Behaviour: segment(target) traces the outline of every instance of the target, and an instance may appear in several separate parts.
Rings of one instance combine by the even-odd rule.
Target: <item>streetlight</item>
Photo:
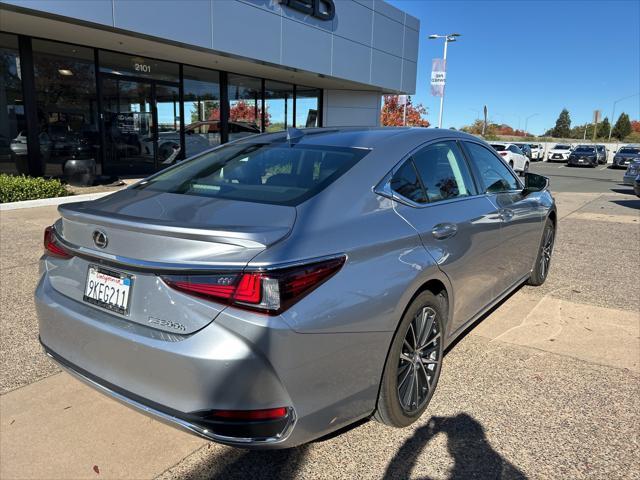
[[[528,133],[527,129],[528,125],[528,120],[533,117],[539,115],[539,113],[534,113],[525,118],[525,126],[524,131],[526,135]]]
[[[451,42],[455,42],[457,37],[462,35],[458,33],[453,33],[444,35],[432,34],[428,36],[428,39],[433,40],[441,38],[445,38],[444,47],[443,60],[446,69],[447,45]],[[442,128],[443,104],[444,100],[444,96],[445,86],[443,86],[443,90],[440,102],[440,110],[439,115],[438,128]]]
[[[612,117],[610,123],[610,130],[608,140],[610,143],[611,139],[613,126],[615,121],[614,117],[615,113],[616,104],[624,100],[640,95],[640,92],[638,93],[621,98],[613,102]]]

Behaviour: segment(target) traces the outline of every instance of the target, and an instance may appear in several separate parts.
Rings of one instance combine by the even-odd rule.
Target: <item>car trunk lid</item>
[[[168,272],[184,272],[197,273],[235,271],[242,268],[261,251],[288,235],[295,221],[296,211],[294,207],[271,205],[148,191],[125,190],[96,201],[67,204],[58,207],[62,217],[56,224],[56,233],[63,245],[76,254],[70,259],[65,260],[48,256],[45,261],[49,280],[53,288],[64,295],[84,304],[89,308],[96,308],[147,327],[178,334],[190,334],[207,325],[225,308],[225,304],[197,298],[172,289],[159,276]],[[86,298],[91,269],[103,267],[129,278],[131,283],[129,304],[123,313],[93,303]],[[100,232],[107,238],[106,245],[98,246],[94,240],[94,232]]]

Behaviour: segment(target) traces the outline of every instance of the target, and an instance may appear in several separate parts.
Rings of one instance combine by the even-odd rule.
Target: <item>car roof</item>
[[[325,127],[317,128],[298,129],[304,134],[296,140],[296,144],[300,144],[360,148],[373,148],[381,142],[395,141],[400,142],[411,139],[418,139],[422,143],[441,138],[454,138],[479,140],[478,138],[466,133],[454,130],[417,127]],[[252,143],[257,141],[272,142],[286,141],[287,131],[282,131],[243,138],[240,142]]]

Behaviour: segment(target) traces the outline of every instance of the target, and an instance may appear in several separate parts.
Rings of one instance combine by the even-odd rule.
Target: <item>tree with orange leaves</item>
[[[403,126],[404,110],[404,105],[400,104],[397,95],[385,95],[381,113],[381,124],[384,126]],[[406,96],[406,126],[427,127],[431,124],[427,119],[422,117],[427,115],[427,109],[420,104],[413,105],[410,96]]]

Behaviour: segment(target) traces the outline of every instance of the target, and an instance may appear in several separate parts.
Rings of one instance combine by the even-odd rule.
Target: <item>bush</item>
[[[72,194],[59,180],[55,179],[48,180],[43,178],[28,177],[23,175],[19,176],[0,174],[0,203],[49,198],[67,196]]]

